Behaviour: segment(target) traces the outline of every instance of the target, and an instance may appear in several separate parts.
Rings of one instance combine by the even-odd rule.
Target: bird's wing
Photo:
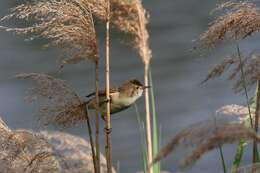
[[[116,87],[111,87],[110,89],[110,93],[114,93],[118,91],[118,88]],[[106,90],[100,90],[99,92],[99,96],[105,96],[106,94]],[[90,97],[95,96],[96,92],[93,92],[89,94],[85,97]]]

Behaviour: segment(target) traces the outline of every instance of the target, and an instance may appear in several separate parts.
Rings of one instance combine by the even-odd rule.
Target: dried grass
[[[171,153],[175,151],[180,147],[185,147],[187,154],[182,157],[184,158],[180,163],[180,167],[185,168],[191,166],[205,154],[214,149],[222,145],[227,144],[234,143],[242,139],[247,140],[255,140],[260,143],[260,138],[253,130],[246,127],[243,124],[240,120],[243,118],[248,117],[248,110],[246,107],[235,105],[229,105],[224,107],[223,107],[217,111],[217,115],[213,118],[195,123],[184,129],[178,133],[159,151],[158,155],[153,158],[153,164],[168,156]]]
[[[35,133],[31,131],[23,130],[12,130],[7,127],[0,118],[0,172],[3,173],[87,173],[94,173],[94,169],[92,159],[91,149],[90,145],[87,141],[82,138],[59,132],[47,132]],[[106,173],[106,163],[105,159],[101,154],[101,173]],[[113,168],[113,173],[116,171]]]
[[[4,124],[0,123],[0,149],[1,153],[0,158],[0,172],[3,173],[21,172],[28,173],[40,173],[49,172],[58,173],[58,166],[57,168],[58,163],[54,159],[54,157],[51,148],[41,135],[32,134],[31,132],[23,130],[12,131]]]
[[[258,82],[256,81],[260,79],[260,55],[254,54],[255,53],[251,53],[247,56],[244,57],[242,61],[243,69],[245,77],[245,82],[242,75],[240,71],[241,71],[241,64],[238,57],[234,55],[226,58],[221,62],[217,65],[212,68],[209,72],[205,79],[202,83],[203,83],[209,80],[220,76],[225,72],[229,72],[229,76],[228,79],[234,81],[234,85],[233,88],[235,92],[239,92],[243,91],[244,87],[244,83],[246,87],[249,88],[257,83]]]
[[[226,2],[219,5],[214,11],[221,11],[225,13],[216,18],[210,25],[207,31],[203,33],[200,37],[199,41],[201,42],[203,46],[209,47],[213,47],[215,45],[219,42],[225,40],[237,40],[245,38],[260,30],[260,13],[259,8],[257,8],[255,4],[247,0],[245,1],[237,1],[239,2],[232,1]]]
[[[193,148],[201,145],[202,144],[213,135],[215,134],[216,130],[216,129],[220,129],[235,121],[234,117],[231,117],[218,115],[213,118],[212,118],[195,123],[190,125],[186,128],[177,133],[174,138],[171,139],[169,143],[167,143],[164,147],[160,149],[159,153],[154,158],[152,163],[155,163],[166,157],[171,153],[177,149],[179,147],[184,147],[187,151],[189,147]]]
[[[243,106],[239,105],[231,104],[233,105],[228,105],[224,106],[217,110],[217,113],[220,114],[230,116],[234,116],[238,117],[239,121],[242,123],[246,123],[249,119],[250,118],[249,115],[248,107]],[[252,108],[250,108],[252,116],[253,121],[254,120],[255,114],[255,110]]]
[[[92,17],[92,13],[98,18],[103,21],[107,21],[106,14],[106,0],[52,0],[48,1],[44,0],[34,1],[30,3],[26,3],[13,8],[10,14],[2,18],[1,21],[5,21],[14,18],[25,20],[29,23],[33,21],[35,24],[21,28],[1,27],[3,29],[14,32],[18,34],[30,34],[30,40],[41,37],[50,39],[52,45],[61,47],[65,51],[67,59],[64,60],[63,63],[77,63],[86,59],[97,60],[98,56],[97,44],[95,31]],[[140,0],[111,0],[111,14],[110,18],[111,24],[121,32],[129,34],[131,39],[130,41],[132,46],[136,48],[142,58],[143,62],[149,64],[151,56],[151,51],[148,44],[149,35],[146,28],[147,20],[146,12],[142,5]]]
[[[61,48],[65,51],[64,53],[65,58],[63,61],[64,64],[68,63],[73,64],[88,59],[95,61],[98,59],[97,43],[96,38],[92,16],[87,6],[83,5],[82,0],[42,0],[38,1],[33,1],[30,3],[25,3],[16,7],[12,9],[10,14],[2,18],[1,21],[9,20],[13,18],[17,18],[26,21],[27,26],[19,28],[5,27],[0,28],[19,34],[24,34],[29,35],[29,40],[33,40],[36,38],[46,38],[50,40],[50,44]],[[36,24],[29,24],[33,21]]]
[[[112,26],[119,30],[119,31],[130,35],[130,43],[139,53],[144,63],[149,64],[151,56],[151,51],[148,43],[149,35],[146,26],[148,22],[148,18],[145,10],[140,0],[111,0],[110,3],[111,8],[110,21]],[[106,10],[106,0],[83,0],[84,5],[88,6],[88,7],[93,13],[98,18],[103,21],[107,21]]]
[[[189,156],[185,158],[185,159],[182,164],[182,167],[186,168],[192,165],[198,160],[206,153],[224,144],[227,144],[234,143],[242,139],[247,140],[254,140],[258,142],[260,142],[260,138],[254,131],[250,129],[245,127],[244,125],[238,124],[229,124],[217,130],[216,131],[212,136],[211,136],[203,143],[195,148]]]
[[[86,119],[85,103],[81,101],[80,97],[67,85],[66,85],[64,81],[54,78],[45,74],[29,73],[31,74],[21,74],[16,76],[17,78],[22,79],[27,79],[31,80],[35,82],[35,87],[30,89],[28,94],[29,96],[25,99],[31,102],[32,101],[38,100],[42,101],[43,106],[41,107],[39,112],[41,120],[46,124],[52,123],[64,126],[68,126],[74,124],[78,122]]]
[[[210,78],[211,79],[221,76],[224,72],[228,70],[230,66],[238,61],[238,59],[233,57],[228,57],[226,58],[221,62],[212,68],[208,73],[206,77],[202,82],[203,83],[207,82]]]

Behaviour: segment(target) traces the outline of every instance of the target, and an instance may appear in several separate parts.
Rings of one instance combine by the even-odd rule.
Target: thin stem
[[[260,80],[257,81],[256,97],[256,104],[255,119],[255,131],[257,134],[258,130],[259,124],[258,125],[259,121],[260,105]],[[254,141],[254,158],[253,160],[255,164],[258,160],[258,156],[257,143],[258,142]]]
[[[159,144],[158,127],[157,129],[158,123],[158,119],[156,111],[156,106],[155,101],[154,90],[152,78],[152,73],[150,68],[149,72],[150,88],[151,100],[152,116],[153,132],[153,156],[157,155],[157,154],[159,151]],[[157,173],[161,172],[160,171],[160,162],[157,162],[157,163],[153,165],[153,171]]]
[[[95,122],[96,128],[96,136],[95,140],[96,144],[96,161],[97,169],[97,173],[100,173],[100,150],[99,133],[99,117],[100,119],[99,112],[99,106],[96,107],[95,116],[96,114],[95,118],[96,124]],[[99,77],[98,72],[99,66],[98,59],[95,63],[95,88],[96,92],[95,93],[96,105],[99,105]]]
[[[249,114],[251,128],[253,128],[253,121],[250,105],[249,98],[247,89],[246,85],[245,72],[244,74],[243,64],[240,51],[239,45],[237,43],[237,48],[238,56],[240,63],[240,65],[239,63],[242,79],[243,85],[242,83],[245,92],[247,105]]]
[[[112,146],[111,133],[112,131],[111,126],[110,107],[110,0],[107,0],[107,9],[106,32],[106,72],[106,98],[107,102],[106,107],[106,144],[107,142],[106,150],[107,168],[107,172],[110,173],[112,173]]]
[[[221,159],[221,163],[223,168],[223,172],[226,173],[227,173],[226,165],[225,162],[223,153],[222,148],[222,146],[219,146],[219,150]]]
[[[135,110],[138,124],[139,128],[140,137],[142,150],[143,164],[143,169],[144,173],[148,172],[147,171],[147,166],[148,168],[147,161],[147,147],[144,127],[144,123],[142,122],[140,113],[138,108],[135,102],[134,107],[135,105]]]
[[[88,130],[90,143],[91,147],[92,155],[92,157],[94,168],[95,173],[97,173],[97,169],[96,156],[95,152],[93,139],[92,134],[92,130],[90,121],[88,111],[87,105],[85,111],[86,117]]]
[[[152,163],[152,157],[153,159],[152,152],[152,145],[151,128],[150,111],[149,94],[149,92],[146,88],[145,93],[145,103],[146,119],[146,130],[147,136],[146,134],[147,140],[147,150],[148,154],[147,155],[147,159],[149,164]],[[144,79],[145,86],[148,86],[149,84],[149,78],[148,80],[149,72],[149,64],[145,64]],[[153,173],[153,170],[150,166],[148,169],[148,173]]]
[[[244,74],[243,64],[240,51],[239,45],[237,43],[237,48],[238,56],[240,64],[239,63],[242,79],[243,85],[242,83],[245,92],[247,104],[249,115],[251,128],[253,129],[254,128],[252,115],[251,112],[250,104],[249,99],[248,93],[246,85],[245,72]],[[257,160],[257,141],[254,140],[253,145],[253,151],[252,155],[253,155],[252,161],[254,164]]]

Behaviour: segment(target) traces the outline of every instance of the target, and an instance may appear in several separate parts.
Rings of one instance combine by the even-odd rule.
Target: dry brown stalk
[[[39,1],[34,1],[30,3],[26,3],[13,8],[11,14],[8,15],[2,18],[1,21],[10,20],[13,18],[16,18],[28,21],[34,20],[35,24],[19,28],[1,27],[3,29],[14,32],[18,34],[30,34],[29,40],[33,40],[36,38],[46,38],[50,41],[50,45],[57,46],[61,48],[65,51],[65,59],[61,62],[64,64],[73,64],[87,59],[94,60],[98,59],[96,37],[93,25],[92,16],[87,6],[84,5],[81,0],[53,0],[49,1],[41,0]]]
[[[148,32],[146,28],[147,21],[147,17],[146,12],[142,5],[140,0],[111,0],[111,16],[110,21],[112,25],[116,27],[120,31],[129,34],[131,37],[131,46],[135,48],[138,52],[145,66],[144,69],[144,77],[145,85],[149,85],[148,74],[151,56],[151,51],[149,47],[148,41],[149,37]],[[147,133],[148,155],[148,162],[152,162],[152,151],[151,130],[150,119],[149,92],[145,90],[146,110],[146,123]],[[106,22],[106,7],[100,4],[107,4],[102,0],[97,1],[88,1],[89,7],[98,18]],[[101,5],[98,9],[92,4],[97,3]],[[151,172],[152,170],[148,171]]]
[[[110,59],[110,14],[111,16],[110,9],[110,0],[106,0],[106,6],[107,4],[106,11],[106,46],[105,44],[106,50],[106,68],[105,72],[106,78],[106,97],[107,101],[106,106],[106,151],[107,167],[107,171],[108,173],[112,173],[112,140],[111,136],[112,130],[111,126],[110,101]]]
[[[220,4],[216,9],[217,11],[221,10],[224,11],[224,14],[216,18],[210,25],[207,31],[200,36],[200,40],[203,46],[211,47],[217,44],[217,43],[226,39],[231,40],[239,40],[251,35],[256,32],[260,32],[260,13],[259,8],[257,8],[255,4],[251,2],[246,0],[247,1],[243,1],[235,2],[231,1]]]

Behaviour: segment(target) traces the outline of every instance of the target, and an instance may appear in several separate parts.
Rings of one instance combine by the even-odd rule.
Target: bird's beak
[[[147,89],[152,87],[151,86],[143,86],[143,89]]]

